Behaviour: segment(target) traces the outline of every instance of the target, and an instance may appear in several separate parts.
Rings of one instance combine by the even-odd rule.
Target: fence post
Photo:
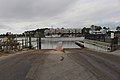
[[[27,42],[25,37],[25,49],[27,46]]]
[[[27,38],[26,40],[27,36],[26,38],[26,32],[25,34],[25,49],[27,46]]]
[[[28,36],[26,42],[27,46],[26,44],[27,48],[29,43],[28,40]]]
[[[39,42],[38,37],[37,38],[37,49],[39,49],[39,44],[38,46]]]
[[[22,38],[22,49],[24,46],[24,40]]]

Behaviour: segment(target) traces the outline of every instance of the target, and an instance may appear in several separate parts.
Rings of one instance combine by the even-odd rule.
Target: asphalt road
[[[0,80],[120,80],[120,57],[115,55],[97,52],[86,49],[68,49],[64,52],[66,53],[56,51],[48,50],[36,51],[32,51],[26,52],[12,56],[2,60],[0,60]]]

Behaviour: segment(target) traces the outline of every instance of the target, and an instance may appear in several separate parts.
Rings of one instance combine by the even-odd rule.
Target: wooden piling
[[[29,31],[29,48],[31,49],[32,48],[31,41],[31,35]]]
[[[22,50],[24,47],[24,40],[22,38]]]
[[[39,49],[41,49],[41,35],[39,31],[38,33],[38,37],[39,45]]]

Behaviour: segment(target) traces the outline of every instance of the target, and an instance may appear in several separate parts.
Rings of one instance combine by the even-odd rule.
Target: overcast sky
[[[3,33],[9,32],[10,31],[14,33],[21,33],[25,31],[26,30],[30,30],[40,28],[50,27],[52,24],[54,28],[60,27],[64,27],[69,28],[69,27],[73,28],[77,28],[88,27],[93,24],[96,25],[104,26],[109,27],[112,29],[115,29],[116,27],[116,26],[120,25],[120,0],[0,0],[0,34]]]

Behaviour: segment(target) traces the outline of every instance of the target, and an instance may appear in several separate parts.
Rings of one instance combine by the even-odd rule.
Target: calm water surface
[[[62,42],[63,43],[63,47],[66,48],[78,48],[80,47],[76,45],[75,42],[76,41],[80,41],[84,39],[84,37],[78,37],[70,38],[66,37],[68,38],[41,38],[41,48],[44,49],[52,49],[56,47],[57,47],[58,42]],[[36,42],[37,38],[33,38],[30,40],[34,41],[32,42],[32,46],[36,48],[37,50],[37,40]],[[25,38],[17,38],[17,40],[21,40],[24,39],[25,41]],[[21,43],[22,43],[22,41],[18,41]],[[29,40],[29,39],[28,38],[28,40]],[[29,44],[28,43],[28,45],[29,45]]]
[[[42,49],[52,49],[56,47],[58,43],[58,42],[62,42],[63,43],[63,47],[66,48],[78,48],[80,47],[76,45],[75,42],[76,41],[80,41],[84,39],[83,37],[77,37],[75,38],[42,38],[42,39],[41,43],[42,41],[41,45]]]

